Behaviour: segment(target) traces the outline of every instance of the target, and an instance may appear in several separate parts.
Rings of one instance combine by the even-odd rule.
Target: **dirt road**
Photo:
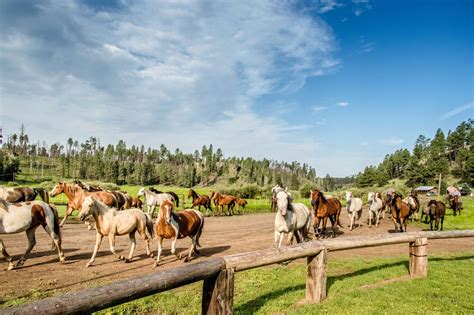
[[[40,227],[37,231],[37,245],[23,268],[6,272],[7,264],[3,258],[0,262],[0,297],[2,304],[9,299],[32,295],[37,291],[43,293],[64,292],[97,285],[182,265],[183,261],[177,261],[170,253],[170,242],[165,240],[161,266],[153,268],[153,259],[145,256],[144,243],[137,234],[137,247],[134,260],[129,264],[118,260],[110,253],[107,239],[104,240],[93,267],[84,268],[90,257],[95,243],[95,231],[88,231],[85,225],[72,222],[64,226],[63,233],[63,245],[67,261],[64,265],[59,264],[57,254],[50,249],[51,241]],[[273,247],[274,213],[260,214],[213,218],[207,218],[201,240],[202,247],[200,259]],[[367,258],[408,255],[407,244],[378,247],[329,253],[329,259],[342,259],[350,257],[363,257]],[[472,239],[451,239],[447,240],[429,240],[429,252],[438,254],[470,251],[474,251],[474,243]],[[345,228],[341,238],[350,236],[384,234],[393,229],[393,224],[388,219],[382,220],[379,227],[369,229],[365,221],[361,219],[359,227],[352,231],[347,228],[348,219],[344,209],[340,220]],[[26,247],[26,234],[1,235],[8,252],[18,259]],[[128,254],[129,245],[127,236],[117,238],[116,248],[124,255]],[[178,240],[177,251],[186,253],[190,244],[190,240]],[[151,249],[156,253],[157,245],[155,240]],[[409,224],[408,231],[419,230]]]

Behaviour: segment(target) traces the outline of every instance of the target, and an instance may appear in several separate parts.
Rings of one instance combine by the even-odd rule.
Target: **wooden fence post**
[[[306,290],[306,300],[311,303],[321,303],[326,297],[327,273],[326,275],[327,255],[327,249],[322,249],[319,254],[315,256],[311,256],[307,257],[307,267]]]
[[[234,269],[226,269],[221,271],[214,276],[212,276],[204,280],[202,302],[202,314],[233,314],[233,304],[234,282]]]
[[[409,259],[409,272],[412,277],[427,277],[428,267],[427,242],[427,238],[417,238],[414,242],[410,242],[409,247],[410,258]]]

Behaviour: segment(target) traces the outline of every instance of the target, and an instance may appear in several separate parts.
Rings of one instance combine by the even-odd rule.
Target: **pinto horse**
[[[177,212],[173,212],[174,206],[172,200],[165,200],[160,206],[160,212],[155,224],[155,230],[158,241],[158,251],[157,258],[154,265],[155,267],[159,265],[162,249],[162,243],[164,238],[168,239],[172,239],[171,249],[171,253],[175,255],[178,259],[181,259],[181,254],[176,254],[176,244],[177,240],[188,236],[192,239],[192,244],[188,254],[184,261],[187,262],[191,260],[193,253],[200,254],[196,246],[201,246],[199,243],[199,239],[201,235],[204,224],[204,217],[201,212],[194,210],[184,210]]]
[[[24,264],[36,243],[35,232],[40,224],[53,241],[55,247],[57,248],[60,262],[64,263],[65,259],[63,251],[61,247],[61,236],[59,224],[59,219],[57,211],[54,205],[39,201],[16,203],[12,204],[0,198],[0,234],[8,234],[17,233],[25,231],[28,239],[28,245],[26,251],[19,261],[13,264],[12,257],[8,255],[2,240],[0,238],[0,251],[9,263],[8,270],[11,270]]]
[[[95,247],[91,258],[85,267],[91,266],[94,261],[102,240],[105,235],[109,240],[110,250],[117,258],[126,262],[131,262],[136,245],[135,233],[138,232],[145,241],[147,255],[153,257],[150,250],[149,243],[154,234],[153,223],[152,219],[140,209],[129,209],[121,211],[116,211],[118,209],[110,208],[99,200],[95,200],[92,196],[87,196],[83,202],[79,215],[79,220],[84,221],[87,216],[92,216],[96,223],[96,230],[97,230]],[[116,235],[128,235],[129,235],[131,246],[129,256],[126,258],[116,253],[115,248],[115,239]]]
[[[118,209],[118,203],[116,197],[111,193],[104,191],[95,191],[89,192],[83,189],[78,185],[74,184],[70,184],[63,182],[58,182],[53,188],[49,194],[52,198],[62,193],[63,193],[68,197],[69,201],[65,215],[60,225],[63,226],[68,216],[71,215],[74,210],[80,210],[83,202],[86,197],[91,196],[105,204],[110,207],[114,207]]]
[[[206,210],[206,216],[207,214],[209,209],[212,213],[211,202],[212,194],[210,198],[208,195],[203,195],[201,196],[196,193],[193,189],[190,189],[188,193],[188,197],[193,199],[192,200],[192,208],[198,206],[198,210],[200,211],[200,207],[203,206]]]
[[[446,208],[445,204],[443,202],[434,200],[430,200],[428,204],[430,221],[430,229],[433,230],[433,222],[435,222],[435,229],[438,230],[443,230],[443,225]]]
[[[326,198],[321,191],[316,189],[310,191],[311,195],[311,204],[313,209],[314,221],[314,225],[313,225],[316,236],[324,235],[326,230],[327,220],[329,218],[332,224],[332,237],[336,237],[336,229],[338,224],[342,229],[343,227],[338,219],[340,215],[342,206],[340,201],[337,198],[331,197]],[[319,227],[322,221],[322,228]]]
[[[395,231],[398,232],[398,225],[400,228],[400,232],[407,232],[407,225],[406,221],[409,217],[411,213],[410,206],[402,200],[402,196],[398,194],[394,191],[390,195],[389,201],[391,209],[391,216],[395,227]],[[404,226],[404,231],[403,229]]]
[[[235,206],[236,201],[236,197],[232,195],[223,195],[219,192],[215,192],[213,197],[215,202],[216,207],[219,215],[222,215],[225,206],[227,206],[227,213],[228,215],[232,215],[232,210]]]
[[[49,198],[48,194],[46,190],[42,188],[18,187],[11,187],[13,188],[5,187],[0,187],[0,197],[10,203],[32,201],[36,199],[38,194],[44,202],[49,203]]]

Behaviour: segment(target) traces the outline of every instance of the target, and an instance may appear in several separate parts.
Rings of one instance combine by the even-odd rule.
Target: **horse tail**
[[[57,209],[55,205],[51,203],[48,204],[48,205],[52,211],[54,217],[53,224],[53,229],[54,233],[58,236],[58,244],[60,245],[62,241],[62,235],[60,227],[60,222],[59,215]],[[53,248],[55,248],[55,244],[53,240],[52,247]]]
[[[342,207],[342,206],[341,202],[337,199],[335,197],[334,201],[335,199],[338,209],[338,210],[336,214],[336,222],[338,226],[344,229],[343,225],[340,222],[340,215]]]
[[[49,195],[47,191],[43,188],[33,188],[34,192],[39,195],[44,202],[49,204]]]
[[[154,226],[152,218],[146,213],[144,213],[145,217],[146,231],[150,239],[154,238],[155,234]]]

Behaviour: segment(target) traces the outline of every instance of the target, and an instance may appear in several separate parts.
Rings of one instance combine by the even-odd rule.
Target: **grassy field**
[[[319,313],[352,314],[383,313],[390,314],[425,313],[474,313],[474,299],[472,299],[472,288],[474,284],[474,273],[465,271],[471,270],[474,263],[474,252],[448,256],[430,256],[429,274],[427,278],[411,279],[408,275],[408,266],[407,257],[364,260],[330,260],[328,267],[328,298],[320,305],[304,304],[306,267],[300,262],[293,263],[288,266],[275,266],[251,270],[235,274],[234,312],[238,314],[300,314]],[[183,313],[186,307],[186,314],[199,314],[200,310],[202,283],[191,285],[145,298],[100,312],[102,314],[126,314],[141,313],[176,314]]]

